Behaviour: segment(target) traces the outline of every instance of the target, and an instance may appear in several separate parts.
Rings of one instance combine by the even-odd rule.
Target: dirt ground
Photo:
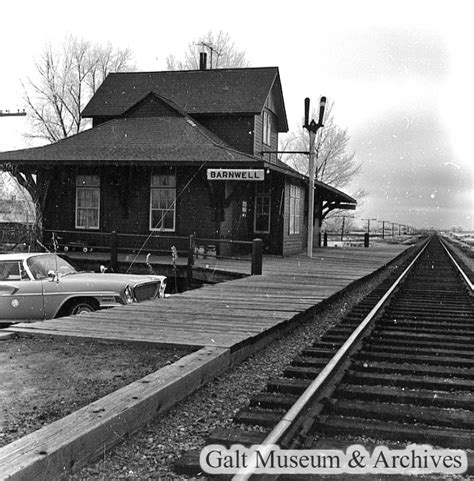
[[[184,349],[171,348],[167,349],[150,346],[144,346],[121,343],[110,343],[87,340],[44,338],[18,338],[0,341],[0,446],[3,446],[108,394],[174,361],[193,351]]]

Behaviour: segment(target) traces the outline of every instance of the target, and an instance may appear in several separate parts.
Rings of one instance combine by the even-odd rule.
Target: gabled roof
[[[114,119],[88,130],[45,146],[0,153],[0,163],[19,163],[23,165],[55,164],[145,162],[237,162],[254,163],[258,160],[250,155],[234,150],[214,134],[187,116],[172,116],[168,117],[126,118]]]
[[[230,114],[260,114],[270,93],[273,88],[278,99],[277,111],[279,131],[288,131],[288,126],[278,68],[274,67],[257,68],[201,70],[179,71],[110,73],[82,112],[82,117],[99,117],[112,118],[122,115],[151,91],[173,102],[190,115]]]

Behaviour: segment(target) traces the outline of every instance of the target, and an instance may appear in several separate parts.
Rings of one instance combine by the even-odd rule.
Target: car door
[[[0,319],[10,321],[29,321],[44,320],[44,315],[43,290],[41,281],[31,280],[23,269],[21,260],[0,261]]]
[[[45,316],[46,319],[54,318],[63,304],[69,299],[77,294],[67,281],[67,277],[63,278],[56,277],[56,278],[45,279],[41,281],[43,285],[43,293]]]

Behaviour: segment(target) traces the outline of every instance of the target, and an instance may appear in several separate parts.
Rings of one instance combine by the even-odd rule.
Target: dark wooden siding
[[[46,174],[50,179],[50,186],[48,191],[47,200],[43,214],[43,224],[45,228],[60,229],[67,230],[74,229],[75,216],[75,189],[76,167],[65,168],[61,170],[56,169],[48,171]],[[41,172],[39,175],[43,175]]]
[[[150,181],[153,169],[147,167],[118,169],[112,167],[90,170],[84,170],[74,167],[52,172],[51,185],[44,213],[44,228],[50,230],[64,230],[77,231],[82,239],[94,244],[102,238],[94,234],[115,232],[123,234],[137,234],[146,236],[150,234],[149,224],[150,206]],[[205,238],[216,237],[215,210],[208,187],[205,169],[200,172],[189,182],[196,172],[196,168],[183,167],[176,170],[177,179],[176,228],[174,232],[164,232],[162,236],[188,236],[191,232]],[[100,174],[100,230],[75,229],[76,173]],[[130,239],[126,240],[131,247],[138,248],[141,241]],[[104,242],[108,245],[108,238],[104,238]]]
[[[277,154],[261,154],[265,151],[270,151],[274,152],[278,150],[278,135],[275,115],[271,111],[267,110],[271,116],[272,127],[271,136],[271,140],[270,145],[263,144],[263,115],[255,115],[254,119],[255,123],[255,133],[254,150],[256,155],[269,162],[275,162],[277,158]]]
[[[115,231],[122,234],[139,234],[145,237],[150,234],[149,226],[150,178],[152,172],[151,167],[133,167],[120,169],[111,167],[86,171],[78,166],[51,171],[51,185],[44,213],[44,228],[50,230],[63,230],[78,231],[78,238],[95,245],[99,244],[110,245],[108,236],[96,236],[97,232],[108,233]],[[289,235],[289,195],[290,183],[284,175],[272,172],[269,179],[272,187],[271,194],[271,215],[270,234],[254,233],[254,209],[255,183],[235,183],[232,205],[232,219],[228,233],[219,232],[219,209],[217,209],[216,196],[220,196],[219,190],[211,189],[207,180],[205,168],[197,172],[197,167],[177,167],[177,203],[176,228],[175,232],[164,232],[162,236],[187,236],[192,232],[203,238],[217,238],[221,235],[238,240],[249,240],[258,237],[263,239],[266,252],[285,255],[303,251],[306,244],[305,198],[301,200],[300,227],[300,234]],[[77,173],[94,173],[100,175],[101,187],[100,230],[83,230],[75,229],[75,209],[76,191],[75,182]],[[121,241],[123,247],[138,249],[144,240],[131,237]],[[242,200],[246,200],[248,207],[247,216],[242,214]],[[303,196],[307,194],[303,184],[298,184],[303,190]],[[183,248],[185,241],[177,243]],[[152,237],[161,235],[156,233]]]
[[[119,170],[112,168],[107,168],[88,170],[77,167],[65,168],[60,172],[54,171],[48,196],[44,216],[44,228],[54,230],[66,230],[77,231],[82,239],[94,244],[108,243],[108,239],[94,234],[115,232],[126,233],[147,234],[149,223],[149,206],[150,172],[147,168],[130,168]],[[98,174],[100,178],[100,217],[98,230],[75,229],[76,197],[76,175],[78,174]]]
[[[211,195],[206,177],[206,168],[196,173],[196,168],[182,168],[178,169],[177,190],[178,197],[177,204],[177,232],[181,235],[188,235],[193,232],[199,237],[213,238],[217,236],[216,217],[215,209],[211,204]],[[195,176],[191,182],[190,179]]]
[[[254,140],[254,133],[253,116],[236,116],[195,116],[196,120],[227,143],[232,147],[242,152],[253,154]]]

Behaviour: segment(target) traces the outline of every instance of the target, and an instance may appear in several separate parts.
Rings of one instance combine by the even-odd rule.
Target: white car
[[[61,256],[50,253],[14,253],[0,255],[0,321],[9,322],[38,321],[62,316],[86,313],[100,309],[150,300],[164,296],[166,285],[166,277],[158,275],[141,275],[83,272],[76,270],[70,262]]]

